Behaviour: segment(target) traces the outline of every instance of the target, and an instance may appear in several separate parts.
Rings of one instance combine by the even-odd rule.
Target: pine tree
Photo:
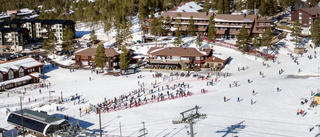
[[[217,8],[218,12],[218,14],[224,14],[224,0],[218,0]]]
[[[48,37],[48,39],[44,39],[43,46],[43,48],[47,50],[47,54],[52,53],[55,51],[56,51],[55,45],[57,42],[57,38],[55,36],[54,32],[51,32]]]
[[[96,55],[95,53],[94,59],[96,66],[97,67],[101,67],[99,68],[103,69],[106,63],[107,59],[105,52],[105,48],[104,48],[103,44],[102,44],[98,46],[96,50]]]
[[[311,39],[315,45],[315,46],[319,46],[320,44],[320,19],[316,19],[312,24],[311,33]]]
[[[127,48],[123,46],[121,49],[122,53],[120,55],[120,64],[119,64],[121,69],[127,69],[129,66],[130,61],[131,63],[131,56],[130,52],[126,49]]]
[[[197,35],[196,44],[199,48],[200,47],[202,46],[201,36],[199,34]]]
[[[182,43],[182,39],[181,28],[182,27],[181,24],[181,13],[177,13],[175,21],[176,24],[175,25],[176,30],[175,31],[175,35],[176,37],[174,41],[174,45],[177,47],[180,47]]]
[[[241,28],[237,38],[236,45],[238,47],[245,52],[246,52],[250,49],[249,45],[250,41],[248,32],[246,28],[244,27],[246,26],[242,26],[242,28]]]
[[[194,36],[197,30],[196,25],[195,27],[195,22],[193,18],[193,16],[191,16],[189,22],[189,24],[187,29],[188,35],[193,36]]]
[[[293,41],[296,43],[296,48],[299,41],[300,42],[302,36],[301,31],[302,31],[301,24],[299,21],[301,20],[296,20],[294,23],[292,28],[291,29],[292,33],[291,31],[291,36],[294,38],[290,40]]]
[[[258,37],[254,37],[252,40],[252,44],[254,48],[258,48],[259,46],[259,42],[257,38]]]
[[[267,47],[267,52],[268,54],[268,49],[273,47],[271,47],[271,43],[273,38],[273,34],[274,32],[270,29],[272,28],[267,28],[263,34],[262,35],[262,40],[261,38],[262,44],[262,45]]]
[[[90,39],[88,39],[94,43],[97,39],[97,38],[95,34],[95,30],[93,28],[90,33]]]
[[[214,16],[212,15],[210,18],[209,22],[208,31],[208,40],[213,41],[216,39],[216,35],[215,26]]]
[[[224,10],[223,14],[230,14],[230,1],[228,0],[224,0],[223,5]]]
[[[209,12],[209,10],[211,6],[209,2],[209,0],[205,0],[203,8],[204,13],[205,12]]]
[[[65,51],[68,51],[72,49],[74,43],[73,42],[74,34],[70,28],[65,28],[63,31],[63,41],[62,46]]]

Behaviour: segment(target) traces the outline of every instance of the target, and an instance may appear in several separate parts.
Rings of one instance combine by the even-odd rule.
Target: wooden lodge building
[[[14,60],[8,61],[0,64],[0,90],[3,90],[23,85],[30,83],[39,82],[39,78],[42,77],[43,69],[43,64],[32,58],[27,57],[25,58],[21,58]]]
[[[261,37],[263,32],[268,28],[274,29],[274,22],[265,18],[259,17],[256,15],[242,15],[220,14],[216,14],[216,15],[212,12],[207,13],[203,12],[180,12],[165,11],[161,16],[165,19],[168,15],[171,19],[169,32],[167,35],[174,37],[176,28],[175,29],[176,20],[179,19],[181,20],[181,33],[187,36],[187,30],[191,16],[193,16],[194,21],[197,28],[197,32],[196,33],[202,36],[207,36],[210,17],[213,14],[215,22],[216,38],[220,38],[231,39],[236,38],[239,33],[242,26],[245,26],[248,32],[250,37]],[[152,19],[146,19],[146,33],[150,33]],[[178,13],[180,13],[182,17],[176,17]]]
[[[90,67],[95,68],[94,56],[95,56],[97,47],[92,47],[90,48],[86,48],[80,49],[76,51],[75,50],[74,56],[75,54],[75,64],[80,66],[83,67],[89,66]],[[105,52],[106,56],[108,59],[106,62],[105,67],[110,68],[117,68],[119,67],[120,57],[119,59],[120,53],[118,52],[113,48],[105,48]]]
[[[312,24],[316,18],[317,19],[320,18],[320,7],[314,7],[310,8],[303,8],[295,11],[291,13],[291,23],[294,23],[294,21],[299,20],[299,21],[302,25],[303,28],[307,28],[311,29]]]
[[[148,53],[149,57],[149,64],[154,67],[159,67],[168,69],[169,68],[177,69],[181,68],[185,69],[189,67],[189,66],[194,67],[202,67],[205,62],[206,59],[212,55],[212,51],[210,48],[204,49],[193,48],[187,47],[151,47],[147,53]]]

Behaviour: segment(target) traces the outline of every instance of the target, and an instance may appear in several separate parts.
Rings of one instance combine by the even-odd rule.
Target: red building
[[[207,49],[203,49],[184,47],[163,47],[165,48],[157,47],[151,47],[147,53],[149,54],[149,64],[158,67],[165,67],[184,68],[188,68],[189,65],[194,66],[200,67],[204,64],[206,59],[212,54],[212,50],[208,48]]]
[[[29,83],[38,82],[40,77],[42,77],[43,69],[43,64],[32,58],[26,57],[27,58],[22,58],[5,62],[1,63],[0,66],[0,90],[3,90],[19,86],[24,85]]]
[[[75,54],[75,57],[76,65],[83,66],[90,66],[94,68],[95,66],[94,57],[96,53],[96,49],[98,48],[93,47],[91,48],[86,48],[75,51],[74,56]],[[118,52],[113,48],[105,48],[105,52],[106,56],[108,59],[106,62],[105,67],[110,68],[115,68],[119,67],[120,58],[119,60],[120,53]]]
[[[311,28],[312,24],[314,20],[320,18],[320,7],[314,7],[312,8],[305,8],[297,10],[291,13],[291,21],[294,21],[299,20],[299,21],[302,25],[302,27]]]

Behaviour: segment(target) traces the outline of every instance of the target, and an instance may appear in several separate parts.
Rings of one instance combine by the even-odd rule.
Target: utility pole
[[[22,103],[21,98],[20,96],[20,101],[21,115],[21,119],[22,127],[23,137],[25,137],[24,128],[23,120],[23,116]]]
[[[120,132],[120,137],[122,137],[121,124],[121,122],[119,122]]]
[[[182,115],[182,119],[181,120],[173,121],[171,122],[174,124],[188,123],[190,126],[190,132],[191,132],[190,136],[193,137],[194,137],[193,124],[195,124],[194,119],[205,118],[206,118],[206,114],[202,114],[198,113],[199,106],[195,106],[195,107],[180,113]],[[195,110],[195,113],[192,112]]]
[[[143,126],[144,133],[144,137],[145,137],[145,122],[142,122]]]
[[[63,102],[62,90],[61,93],[61,102]]]
[[[101,123],[101,112],[100,108],[98,109],[99,113],[99,119],[100,133],[100,137],[102,137]]]

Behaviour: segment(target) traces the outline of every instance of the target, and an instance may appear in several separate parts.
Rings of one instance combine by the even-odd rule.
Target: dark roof
[[[59,24],[70,25],[75,24],[75,22],[71,20],[62,20],[46,19],[14,19],[9,23],[14,24],[23,23],[30,22],[32,23],[37,22],[41,22],[39,23],[50,25],[55,24]]]
[[[306,12],[312,15],[316,15],[317,13],[320,14],[320,8],[318,7],[315,7],[311,8],[307,8],[299,9]]]
[[[176,56],[182,56],[193,57],[208,56],[210,54],[211,50],[212,49],[208,49],[210,48],[203,50],[195,48],[183,47],[165,47],[163,48],[154,48],[154,50],[150,51],[150,50],[147,52],[151,55],[159,55]]]
[[[22,109],[23,111],[23,116],[26,117],[27,117],[39,120],[40,121],[42,121],[46,123],[51,123],[56,122],[61,120],[61,118],[53,117],[55,116],[47,115],[46,113],[34,111],[29,109]],[[21,116],[21,110],[17,110],[19,111],[17,111],[12,112],[18,115]]]
[[[17,32],[21,33],[24,32],[28,32],[28,29],[24,28],[2,28],[4,27],[0,28],[0,32],[8,33],[9,32]]]
[[[90,56],[94,56],[96,53],[96,49],[98,48],[89,48],[85,49],[81,49],[75,52],[74,55],[81,55]],[[119,53],[113,48],[105,48],[105,53],[107,57],[113,57],[121,54]]]
[[[292,9],[292,11],[293,11],[305,8],[310,8],[310,4],[307,3],[309,2],[297,2],[295,3],[294,4],[294,5]]]

